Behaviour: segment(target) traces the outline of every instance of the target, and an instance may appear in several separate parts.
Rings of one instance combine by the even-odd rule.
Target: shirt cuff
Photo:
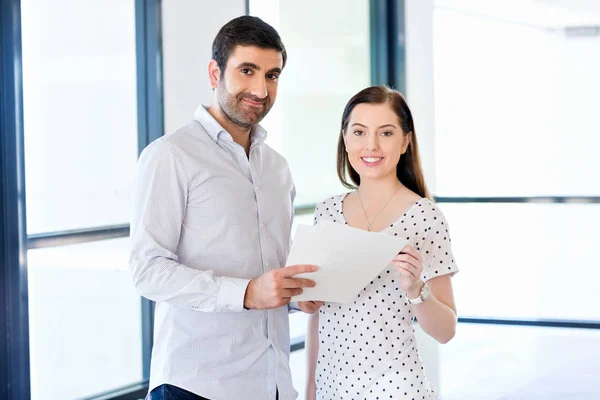
[[[250,281],[249,279],[232,278],[228,277],[222,277],[221,285],[220,285],[217,303],[218,311],[227,312],[240,312],[244,310],[244,300],[247,287]]]
[[[302,311],[299,306],[298,303],[299,302],[291,302],[289,303],[288,304],[288,311],[289,313],[293,313]]]

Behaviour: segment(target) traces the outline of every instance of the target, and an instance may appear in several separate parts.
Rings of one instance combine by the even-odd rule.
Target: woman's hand
[[[392,261],[392,263],[396,268],[400,275],[400,288],[407,294],[409,298],[415,298],[419,296],[423,283],[420,278],[423,268],[423,259],[417,250],[411,246],[405,246],[402,250]]]
[[[299,307],[304,313],[311,314],[315,312],[322,306],[324,302],[320,301],[299,301],[298,304]]]

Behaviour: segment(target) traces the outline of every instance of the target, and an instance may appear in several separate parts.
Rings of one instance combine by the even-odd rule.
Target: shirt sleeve
[[[291,218],[292,218],[290,226],[293,226],[294,219],[295,215],[294,200],[295,202],[296,193],[296,189],[294,184],[293,183],[292,188],[290,194],[291,198],[292,208]],[[298,302],[291,302],[289,303],[288,304],[288,313],[295,313],[301,311],[299,307]],[[290,248],[291,250],[292,239],[290,234]]]
[[[313,226],[318,224],[320,218],[321,212],[320,210],[323,203],[324,205],[324,202],[322,202],[316,205],[313,216]]]
[[[436,205],[432,204],[431,213],[427,216],[430,221],[421,252],[423,259],[423,267],[422,278],[425,282],[436,277],[451,274],[452,277],[458,270],[451,247],[451,242],[448,224],[442,212]]]
[[[190,181],[185,165],[173,146],[163,139],[159,139],[147,147],[142,153],[138,162],[131,194],[131,235],[132,247],[129,265],[134,285],[141,295],[153,301],[167,302],[179,306],[205,312],[236,312],[243,311],[245,291],[250,280],[219,276],[212,270],[200,270],[178,263],[177,249],[187,205],[187,197]]]

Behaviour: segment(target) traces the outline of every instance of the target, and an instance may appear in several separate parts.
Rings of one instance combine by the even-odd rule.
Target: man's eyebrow
[[[236,69],[245,68],[251,68],[257,71],[260,71],[261,69],[259,66],[253,63],[249,62],[242,62],[242,63],[238,65]],[[274,73],[281,74],[282,70],[281,68],[277,67],[275,67],[266,72],[269,73],[267,74]]]
[[[249,62],[243,62],[236,67],[237,69],[245,67],[250,68],[257,70],[260,70],[260,67],[257,65],[253,63]]]

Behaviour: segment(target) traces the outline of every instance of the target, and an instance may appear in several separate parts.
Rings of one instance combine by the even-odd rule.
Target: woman
[[[308,381],[307,399],[437,399],[436,391],[426,379],[414,337],[413,320],[416,316],[423,330],[441,343],[446,343],[454,336],[457,318],[450,277],[458,270],[453,258],[447,224],[441,211],[430,199],[423,177],[412,115],[401,93],[379,85],[362,90],[349,101],[344,110],[338,148],[338,175],[342,184],[356,191],[328,198],[315,209],[315,225],[324,220],[336,221],[359,229],[407,238],[408,243],[381,274],[347,304],[325,303],[318,312],[310,316],[307,338]]]

